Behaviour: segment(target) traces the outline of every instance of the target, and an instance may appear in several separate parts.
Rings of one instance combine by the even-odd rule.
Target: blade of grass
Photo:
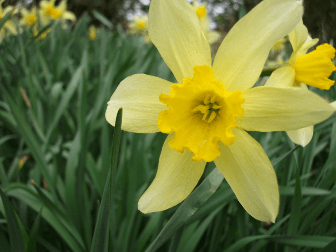
[[[106,181],[101,203],[100,205],[97,219],[90,251],[93,252],[103,252],[108,251],[109,227],[110,220],[109,216],[111,207],[111,199],[113,187],[117,171],[117,166],[120,146],[121,134],[122,113],[122,109],[119,109],[116,120],[116,123],[114,131],[112,145],[111,163],[111,167]]]
[[[10,242],[12,250],[12,251],[19,252],[25,252],[25,246],[21,232],[17,218],[16,214],[10,202],[6,196],[0,188],[0,194],[4,207],[6,214],[7,223],[8,227]]]

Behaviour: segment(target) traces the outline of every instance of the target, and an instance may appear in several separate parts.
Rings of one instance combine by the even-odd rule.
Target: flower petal
[[[249,131],[260,131],[264,132],[277,131],[285,131],[298,129],[317,124],[331,116],[335,112],[335,108],[325,101],[324,99],[312,92],[301,88],[257,87],[243,92],[246,101],[242,104],[244,111],[244,116],[241,118],[237,118],[237,126]]]
[[[151,185],[141,197],[138,204],[138,207],[141,212],[146,213],[162,211],[172,207],[180,203],[190,194],[197,184],[203,173],[205,168],[206,162],[202,161],[192,161],[193,153],[185,149],[183,154],[174,150],[169,147],[168,142],[172,140],[174,134],[170,134],[167,138],[163,146],[159,162],[158,170],[155,178]]]
[[[270,221],[275,222],[278,213],[279,203],[279,191],[275,172],[266,154],[263,149],[256,140],[243,130],[237,128],[233,130],[237,140],[232,144],[228,146],[221,144],[221,156],[214,160],[217,167],[221,172],[226,180],[230,185],[238,200],[247,212],[256,219],[262,221]]]
[[[65,11],[62,15],[62,19],[65,20],[69,20],[74,22],[75,20],[76,22],[76,18],[75,14],[69,11]]]
[[[119,109],[123,107],[122,129],[126,131],[141,133],[149,133],[158,132],[158,116],[161,111],[167,109],[166,105],[160,102],[159,99],[160,94],[164,93],[169,94],[172,83],[163,79],[143,74],[136,74],[127,78],[121,82],[113,94],[108,104],[105,116],[107,121],[114,126],[116,115]]]
[[[289,66],[285,66],[279,68],[272,73],[270,77],[267,81],[264,86],[271,87],[293,87],[295,83],[295,71],[293,67]]]
[[[303,24],[302,19],[300,21],[294,29],[288,34],[290,42],[293,48],[293,52],[296,53],[302,46],[306,41],[308,37],[308,31],[305,25]]]
[[[179,83],[182,83],[183,78],[193,76],[193,67],[196,65],[211,65],[211,54],[209,45],[203,33],[197,16],[193,8],[188,2],[179,0],[172,0],[166,1],[152,0],[151,3],[149,13],[149,35],[153,43],[157,48],[163,59],[171,70]]]
[[[285,0],[281,1],[275,0],[264,0],[253,9],[235,25],[224,39],[216,55],[213,66],[217,79],[221,80],[227,88],[228,91],[241,90],[245,90],[252,87],[259,77],[269,53],[274,44],[290,32],[296,25],[302,16],[302,6],[294,0]]]
[[[310,126],[296,130],[288,131],[286,132],[290,139],[296,144],[300,145],[304,147],[309,144],[313,136],[314,129],[314,126]]]

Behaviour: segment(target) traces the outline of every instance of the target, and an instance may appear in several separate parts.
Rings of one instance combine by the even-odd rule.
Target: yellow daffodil
[[[41,16],[45,16],[53,20],[57,20],[59,19],[63,21],[68,20],[72,21],[76,21],[76,17],[74,13],[67,11],[67,4],[66,0],[62,0],[57,7],[56,5],[55,7],[55,1],[57,0],[44,0],[40,2],[40,14]]]
[[[95,26],[94,25],[90,25],[89,28],[89,36],[90,40],[95,40],[97,34],[97,30]]]
[[[199,4],[198,4],[196,0],[193,0],[193,7],[200,21],[202,29],[207,40],[209,44],[213,44],[213,43],[217,42],[220,37],[220,35],[218,32],[210,30],[210,22],[208,18],[208,15],[206,7],[206,3],[204,1],[201,5]]]
[[[152,133],[161,131],[169,134],[163,146],[155,179],[139,200],[138,209],[144,213],[157,212],[173,207],[185,199],[196,186],[204,171],[206,162],[214,161],[242,205],[249,214],[258,220],[274,222],[278,213],[279,201],[279,193],[276,175],[270,161],[261,146],[244,130],[265,132],[291,130],[308,126],[327,119],[336,109],[316,94],[301,89],[269,87],[252,88],[259,77],[272,46],[293,29],[302,17],[302,6],[294,0],[264,0],[238,22],[230,31],[223,41],[212,64],[210,47],[203,33],[197,16],[191,5],[182,0],[151,0],[149,14],[149,35],[166,63],[173,73],[178,83],[174,83],[155,77],[142,74],[132,75],[121,82],[108,103],[106,118],[110,124],[115,125],[115,118],[119,108],[123,108],[122,130],[140,133]]]
[[[328,78],[336,68],[332,62],[331,59],[335,57],[335,49],[329,44],[320,45],[313,51],[307,54],[308,49],[317,44],[318,39],[312,39],[308,34],[308,30],[301,21],[289,35],[289,38],[293,48],[293,53],[290,58],[289,65],[280,68],[273,72],[269,80],[267,81],[266,86],[289,87],[296,87],[307,91],[307,85],[313,86],[322,89],[329,89],[335,82],[329,79]],[[287,131],[288,135],[293,142],[300,145],[305,146],[311,141],[313,134],[313,125],[296,130]]]
[[[30,10],[24,9],[26,8],[21,9],[21,13],[22,17],[20,21],[20,23],[24,26],[31,27],[29,26],[36,25],[37,21],[37,12],[36,7],[34,7]]]
[[[1,42],[3,38],[11,34],[16,35],[17,35],[18,31],[17,27],[13,21],[11,20],[7,20],[4,25],[0,28],[0,42]],[[13,6],[7,6],[7,7],[3,9],[2,6],[2,2],[3,4],[4,0],[0,0],[0,21],[7,13],[11,12],[15,11],[14,10]]]
[[[133,21],[129,23],[128,28],[129,26],[129,33],[132,34],[140,34],[144,37],[145,43],[150,43],[151,41],[148,32],[148,15],[136,16],[135,14],[133,17]]]
[[[132,34],[143,34],[147,32],[148,32],[148,15],[136,16],[135,14],[133,17],[133,21],[129,23],[129,32]]]

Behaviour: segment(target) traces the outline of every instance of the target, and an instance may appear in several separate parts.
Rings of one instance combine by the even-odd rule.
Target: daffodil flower
[[[336,110],[316,94],[301,89],[269,87],[251,88],[259,77],[272,46],[293,29],[302,17],[302,6],[294,0],[264,0],[238,22],[230,31],[223,41],[212,64],[210,47],[203,33],[197,16],[191,5],[182,0],[151,0],[149,14],[149,35],[166,63],[174,74],[177,84],[155,77],[142,74],[132,75],[121,82],[108,103],[106,118],[110,124],[115,125],[115,118],[119,108],[123,107],[123,130],[140,133],[152,133],[161,131],[169,134],[163,146],[160,157],[158,170],[153,182],[139,200],[138,209],[144,213],[157,212],[173,207],[185,199],[196,186],[204,171],[206,162],[214,161],[242,205],[249,214],[258,220],[274,222],[278,213],[279,201],[279,193],[276,175],[269,159],[261,146],[245,130],[269,132],[298,129],[325,120]]]
[[[295,28],[288,36],[293,48],[293,52],[289,60],[289,64],[280,68],[273,72],[265,86],[290,87],[295,87],[307,90],[307,85],[313,86],[322,89],[329,89],[336,82],[329,79],[328,78],[336,68],[332,62],[331,59],[335,57],[335,49],[329,44],[320,45],[313,51],[307,54],[308,49],[317,44],[318,39],[313,39],[308,35],[308,31],[301,20]],[[311,141],[313,134],[313,125],[296,130],[287,131],[288,135],[293,142],[300,145],[305,146]]]
[[[53,20],[57,20],[59,19],[63,21],[68,20],[72,21],[76,21],[76,17],[74,13],[67,11],[67,4],[66,0],[62,0],[57,7],[56,5],[55,7],[55,1],[57,0],[42,0],[40,3],[40,14]]]
[[[17,35],[17,27],[13,21],[11,20],[7,20],[4,25],[0,28],[0,42],[1,42],[3,38],[7,36],[9,34]],[[0,21],[7,13],[11,12],[15,11],[14,10],[13,6],[7,6],[7,7],[3,9],[2,6],[2,2],[3,4],[4,0],[0,0]]]
[[[28,10],[24,8],[20,10],[22,17],[20,23],[24,26],[30,27],[31,26],[36,25],[37,19],[37,12],[36,7],[34,7],[30,10]]]
[[[202,4],[198,4],[196,0],[193,0],[193,7],[200,21],[202,29],[209,44],[213,44],[213,43],[217,42],[220,37],[220,35],[218,32],[210,30],[210,24],[206,7],[206,3],[204,1]]]
[[[133,17],[133,21],[128,24],[130,34],[140,34],[144,37],[145,43],[149,43],[151,42],[150,38],[148,34],[148,15],[144,15],[140,16],[134,15]]]

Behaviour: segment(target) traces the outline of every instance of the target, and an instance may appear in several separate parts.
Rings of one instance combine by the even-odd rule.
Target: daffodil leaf
[[[273,160],[272,159],[272,163],[273,167],[274,167],[284,159],[295,151],[300,147],[302,146],[297,145],[297,146],[281,156]]]
[[[0,19],[0,30],[2,27],[11,16],[13,14],[10,12],[8,12],[4,17]]]
[[[113,29],[113,24],[103,15],[99,12],[95,10],[93,10],[92,13],[100,22],[106,26],[111,30]]]
[[[296,235],[297,233],[300,219],[301,201],[302,195],[301,190],[300,173],[298,167],[296,170],[296,177],[295,192],[294,194],[292,207],[291,214],[289,221],[287,232],[288,235]]]
[[[0,194],[4,208],[6,213],[6,217],[8,228],[9,237],[12,250],[13,251],[20,252],[24,252],[25,250],[25,246],[22,235],[20,229],[16,214],[10,202],[6,196],[0,188]]]
[[[147,248],[146,252],[154,252],[174,234],[197,210],[201,206],[218,188],[223,180],[223,176],[216,167],[203,181],[186,199],[180,206],[176,211],[169,221],[149,247]]]
[[[111,164],[111,168],[108,174],[99,210],[92,242],[91,248],[90,252],[101,252],[108,251],[109,229],[110,220],[109,216],[111,207],[111,196],[113,195],[112,190],[116,175],[118,159],[120,146],[121,134],[122,110],[120,108],[117,114],[116,121],[113,136],[112,147]]]

